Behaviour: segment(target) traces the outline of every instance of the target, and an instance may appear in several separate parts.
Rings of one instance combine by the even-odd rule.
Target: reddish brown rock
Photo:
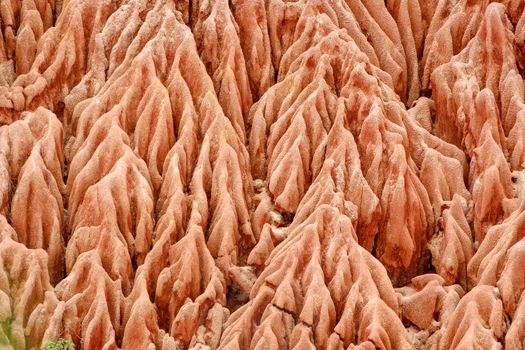
[[[64,168],[64,163],[62,147],[63,141],[63,129],[61,124],[53,113],[43,108],[39,108],[33,113],[24,113],[22,119],[8,126],[0,127],[0,146],[2,154],[12,164],[5,164],[2,170],[6,176],[1,189],[7,201],[11,197],[9,212],[5,206],[4,208],[16,232],[17,241],[32,249],[41,248],[46,250],[48,254],[49,275],[54,284],[64,277],[64,224],[63,195],[65,188],[62,176]],[[16,188],[13,194],[11,188]]]
[[[25,336],[27,331],[31,326],[31,315],[38,311],[46,293],[52,293],[47,266],[47,254],[41,249],[29,249],[22,244],[13,240],[14,229],[9,226],[4,217],[0,215],[0,299],[1,303],[0,314],[1,319],[0,334],[0,343],[3,347],[12,348],[26,348],[38,347],[37,339]]]
[[[522,236],[525,205],[525,84],[525,4],[519,0],[387,0],[201,0],[197,1],[147,0],[0,0],[0,348],[38,349],[61,338],[73,341],[76,349],[333,349],[522,349],[525,345],[525,309]]]
[[[506,157],[509,152],[513,153],[511,165],[515,167],[520,156],[519,142],[515,135],[517,131],[511,132],[514,127],[519,129],[521,122],[516,118],[523,106],[522,79],[517,79],[517,69],[514,51],[514,35],[510,29],[510,23],[505,15],[505,7],[501,4],[494,4],[487,5],[475,34],[466,47],[447,63],[440,66],[432,73],[433,95],[436,105],[436,121],[434,127],[438,136],[459,146],[464,147],[471,158],[469,182],[473,200],[475,241],[481,242],[489,227],[500,222],[509,214],[513,195],[510,170]],[[505,139],[508,133],[510,137],[508,144]],[[484,64],[478,64],[481,56]],[[507,150],[507,145],[515,148]],[[513,90],[518,94],[509,94]]]
[[[442,330],[452,316],[461,299],[465,293],[463,289],[458,285],[444,286],[446,281],[438,275],[432,274],[426,274],[414,278],[409,285],[396,290],[399,294],[399,300],[402,312],[402,318],[415,347],[425,349],[434,348],[440,343]]]
[[[456,308],[444,323],[436,340],[439,349],[462,348],[472,349],[473,348],[480,348],[503,349],[501,341],[506,330],[505,314],[503,310],[502,303],[499,297],[497,289],[489,286],[478,286],[473,289],[461,299]]]

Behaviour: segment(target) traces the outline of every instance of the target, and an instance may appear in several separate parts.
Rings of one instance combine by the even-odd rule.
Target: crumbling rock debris
[[[5,349],[39,349],[61,338],[71,340],[79,350],[126,349],[254,349],[523,349],[525,345],[525,81],[525,1],[519,0],[51,0],[0,0],[0,348]]]

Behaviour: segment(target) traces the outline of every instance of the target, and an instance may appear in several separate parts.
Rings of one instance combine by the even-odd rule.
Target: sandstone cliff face
[[[39,349],[60,338],[73,340],[76,349],[296,349],[523,349],[525,345],[525,86],[525,2],[520,0],[482,1],[452,0],[201,0],[0,0],[0,347],[8,349]]]

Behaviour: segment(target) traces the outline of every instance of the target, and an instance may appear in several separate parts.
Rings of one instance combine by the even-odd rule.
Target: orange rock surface
[[[415,349],[525,349],[525,0],[0,0],[0,349],[41,349],[62,338],[72,341],[75,349],[114,350]]]

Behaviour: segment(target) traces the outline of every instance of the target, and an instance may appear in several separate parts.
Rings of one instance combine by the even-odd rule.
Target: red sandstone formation
[[[61,338],[71,340],[77,349],[258,349],[523,349],[525,345],[525,83],[525,2],[521,0],[304,0],[290,1],[276,0],[0,0],[0,349],[39,349]]]

